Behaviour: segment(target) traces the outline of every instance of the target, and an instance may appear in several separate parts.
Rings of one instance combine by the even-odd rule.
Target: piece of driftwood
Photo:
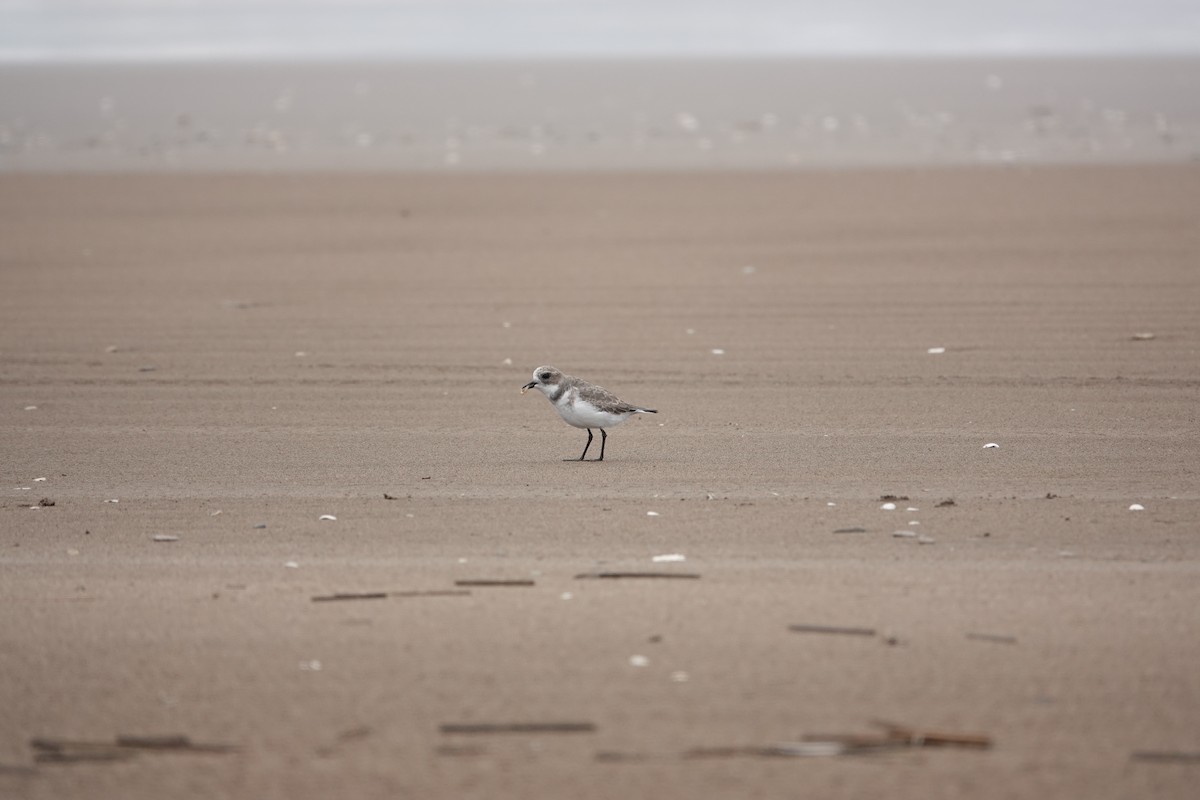
[[[47,738],[33,738],[29,745],[36,751],[35,760],[39,762],[56,763],[69,763],[124,760],[135,756],[142,751],[203,753],[225,753],[236,752],[239,748],[233,745],[195,742],[182,735],[149,736],[141,735],[119,735],[112,741],[96,741]]]
[[[314,596],[310,599],[314,602],[327,602],[338,601],[361,600],[384,599],[389,596],[387,592],[366,592],[362,593],[337,593],[330,595]]]
[[[800,633],[811,633],[858,636],[871,637],[876,636],[876,630],[872,628],[852,627],[832,626],[809,624],[793,624],[788,626],[790,631]]]
[[[182,735],[149,736],[141,735],[117,735],[116,744],[123,748],[143,750],[180,751],[203,753],[223,753],[236,752],[239,748],[234,745],[214,743],[201,743],[191,741],[189,737]]]

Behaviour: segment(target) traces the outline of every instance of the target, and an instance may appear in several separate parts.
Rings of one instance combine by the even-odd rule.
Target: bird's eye
[[[538,375],[540,380],[545,381],[551,379],[552,375],[548,372],[543,372]]]

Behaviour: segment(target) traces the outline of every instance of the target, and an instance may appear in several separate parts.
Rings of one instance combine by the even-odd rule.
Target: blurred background
[[[813,2],[774,0],[321,0],[0,0],[0,169],[394,169],[398,170],[653,169],[771,169],[910,164],[1192,161],[1200,157],[1200,5],[1192,0],[1017,0],[989,3],[943,0]]]

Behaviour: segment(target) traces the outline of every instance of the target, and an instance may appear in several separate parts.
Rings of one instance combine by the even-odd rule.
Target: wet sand
[[[1190,797],[1200,765],[1135,755],[1200,752],[1200,499],[1195,458],[1200,387],[1200,167],[1178,166],[694,174],[11,176],[1,179],[0,512],[0,795],[18,798],[699,796]],[[604,463],[571,463],[587,437],[562,423],[541,396],[517,391],[546,362],[661,411],[612,430]],[[916,747],[812,758],[767,757],[755,748],[837,733],[878,733],[877,718],[934,731],[986,734],[991,748]],[[239,748],[231,753],[159,753],[94,763],[36,762],[30,739],[174,734]],[[442,724],[563,722],[595,726],[578,732],[442,733]],[[580,579],[602,570],[698,573],[699,579]],[[792,632],[803,624],[874,629],[875,635]],[[314,603],[313,596],[387,592],[387,597]],[[471,579],[533,581],[533,586],[456,586]]]
[[[1194,88],[1200,58],[1094,58],[1024,59],[666,60],[322,63],[0,64],[0,171],[208,171],[387,170],[447,172],[509,170],[792,170],[835,167],[931,165],[1182,163],[1200,160],[1200,101]]]

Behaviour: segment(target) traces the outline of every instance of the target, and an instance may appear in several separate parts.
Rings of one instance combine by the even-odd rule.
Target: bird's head
[[[533,372],[533,380],[522,387],[521,391],[523,395],[528,389],[536,389],[550,397],[564,377],[562,372],[551,366],[540,366]]]

